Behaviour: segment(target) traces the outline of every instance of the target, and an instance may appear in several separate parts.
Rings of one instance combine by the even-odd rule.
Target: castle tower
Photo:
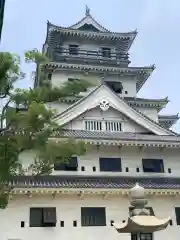
[[[168,239],[179,240],[180,231],[179,227],[180,221],[180,137],[169,128],[178,120],[178,115],[160,115],[160,111],[165,107],[168,102],[167,96],[162,99],[139,98],[138,93],[154,70],[154,65],[132,67],[130,63],[129,50],[138,32],[136,31],[121,33],[108,30],[94,19],[88,7],[83,18],[71,26],[65,27],[57,26],[49,22],[47,24],[47,34],[43,48],[43,52],[51,59],[43,68],[51,85],[60,87],[67,81],[82,79],[90,81],[93,85],[87,92],[74,97],[68,98],[52,103],[51,107],[55,108],[57,112],[56,122],[63,128],[63,137],[72,137],[78,140],[83,139],[88,145],[86,156],[73,156],[70,164],[55,164],[53,172],[50,176],[42,176],[34,178],[30,176],[18,177],[13,183],[15,187],[8,208],[1,212],[1,218],[0,230],[5,233],[8,239],[37,240],[81,239],[128,240],[137,238],[128,233],[118,234],[112,223],[126,220],[132,210],[129,203],[129,190],[137,183],[146,189],[146,195],[149,201],[146,207],[150,214],[162,217],[171,216],[172,220],[166,230],[161,232],[140,234],[141,240],[149,240]],[[23,154],[22,158],[24,162],[31,156]],[[35,86],[42,84],[36,78]],[[60,138],[62,133],[57,132],[55,137]]]

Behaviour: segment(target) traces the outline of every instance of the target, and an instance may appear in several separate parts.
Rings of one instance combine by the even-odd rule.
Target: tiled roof
[[[169,128],[176,123],[179,119],[179,118],[178,114],[174,115],[160,115],[158,116],[159,122],[164,128]]]
[[[54,134],[54,137],[62,136],[62,135],[66,137],[73,137],[79,139],[91,139],[110,140],[127,140],[142,141],[140,140],[147,141],[156,141],[171,142],[175,142],[180,143],[180,137],[176,136],[162,136],[147,134],[130,133],[126,132],[113,132],[99,131],[95,131],[75,130],[64,130],[62,134],[62,129],[60,131],[56,131]]]
[[[133,104],[131,105],[142,104],[153,104],[154,106],[163,105],[167,104],[169,102],[168,98],[158,99],[152,99],[131,97],[123,97],[124,100],[128,103]],[[73,103],[77,101],[82,98],[84,97],[82,96],[75,96],[73,97],[69,97],[61,98],[60,100],[63,102],[68,102]]]
[[[130,188],[136,184],[137,182],[144,187],[148,189],[180,189],[180,178],[176,178],[146,177],[108,177],[78,176],[54,176],[38,176],[34,177],[30,176],[22,176],[16,177],[11,181],[12,187],[27,188],[74,188],[79,189],[83,188],[116,189],[125,189]]]

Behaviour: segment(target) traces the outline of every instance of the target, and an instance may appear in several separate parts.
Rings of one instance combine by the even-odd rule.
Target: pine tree
[[[19,89],[15,88],[16,82],[20,80],[24,81],[25,77],[20,68],[20,60],[19,56],[9,53],[0,52],[0,89],[1,107],[2,105],[0,120],[1,127],[0,130],[0,207],[5,208],[8,203],[9,193],[11,192],[12,188],[9,183],[14,176],[26,174],[28,171],[33,175],[46,175],[51,173],[53,164],[57,162],[68,162],[72,155],[82,155],[86,152],[85,144],[81,141],[78,142],[73,139],[68,139],[62,138],[57,141],[54,140],[53,135],[56,131],[61,131],[54,119],[56,113],[47,107],[47,103],[55,101],[59,101],[63,98],[69,96],[76,96],[81,92],[87,91],[87,89],[90,85],[86,80],[78,81],[68,82],[59,88],[53,88],[47,79],[45,73],[41,70],[48,60],[45,56],[36,50],[25,52],[25,58],[26,62],[32,62],[36,64],[37,75],[39,84],[36,88],[24,89]],[[19,160],[19,154],[30,149],[34,150],[36,154],[34,161],[27,169],[24,169],[22,164]]]

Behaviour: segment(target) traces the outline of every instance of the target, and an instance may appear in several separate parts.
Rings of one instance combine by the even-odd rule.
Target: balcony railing
[[[99,61],[106,61],[125,62],[129,62],[128,57],[129,57],[127,53],[126,54],[119,51],[110,51],[112,52],[105,50],[102,51],[86,50],[75,48],[59,48],[61,49],[57,49],[52,52],[50,51],[48,51],[49,58],[53,60],[54,61],[60,61],[64,59],[64,58],[78,60],[83,59]]]

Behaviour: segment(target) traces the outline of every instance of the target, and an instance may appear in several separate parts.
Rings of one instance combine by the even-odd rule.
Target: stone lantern
[[[113,224],[116,229],[119,233],[132,233],[135,237],[136,235],[135,239],[140,239],[140,237],[138,238],[139,235],[145,233],[152,233],[158,231],[163,230],[169,225],[170,217],[164,219],[160,219],[154,216],[150,215],[150,211],[144,207],[149,203],[145,197],[145,189],[142,187],[137,183],[130,191],[131,199],[130,203],[133,209],[129,214],[128,220],[123,223],[115,223]]]

